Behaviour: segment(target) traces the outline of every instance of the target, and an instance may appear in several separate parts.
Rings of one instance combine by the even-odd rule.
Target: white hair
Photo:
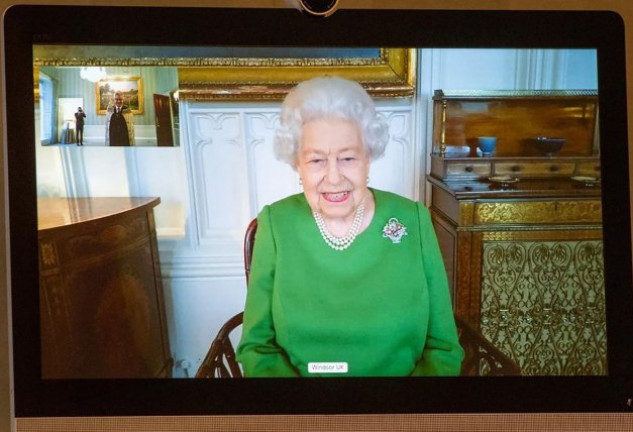
[[[389,138],[387,122],[376,112],[373,100],[361,85],[357,82],[337,77],[319,77],[300,83],[291,90],[285,98],[281,108],[280,125],[275,134],[274,141],[274,150],[277,158],[295,167],[300,144],[303,125],[311,121],[326,119],[340,119],[354,122],[359,126],[364,144],[372,161],[383,155]]]

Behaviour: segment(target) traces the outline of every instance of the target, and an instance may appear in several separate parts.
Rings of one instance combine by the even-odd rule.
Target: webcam
[[[326,17],[334,13],[338,5],[339,0],[297,0],[304,12],[310,15],[321,17]]]

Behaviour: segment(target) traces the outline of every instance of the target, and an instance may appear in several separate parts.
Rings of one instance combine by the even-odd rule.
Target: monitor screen
[[[631,407],[633,349],[629,336],[633,327],[623,25],[618,15],[608,12],[395,11],[341,10],[327,18],[313,18],[292,10],[22,6],[10,8],[5,17],[7,145],[16,416],[260,414],[627,411]],[[307,190],[293,166],[275,159],[273,148],[283,98],[299,82],[326,75],[358,81],[369,94],[390,135],[384,156],[372,162],[367,185],[377,199],[390,192],[425,205],[447,279],[448,300],[467,359],[457,377],[439,372],[425,377],[395,376],[385,364],[367,373],[347,374],[347,361],[311,364],[302,380],[275,376],[241,379],[202,376],[211,345],[225,323],[243,312],[247,293],[244,238],[248,226],[267,206]],[[363,329],[359,312],[366,301],[362,292],[340,307],[350,314],[327,320]],[[329,326],[325,316],[310,312],[302,325],[312,329]],[[409,316],[408,308],[387,295],[382,304]],[[228,338],[236,349],[243,332],[239,322]],[[342,328],[323,333],[323,345],[339,339]],[[409,345],[409,339],[395,333],[385,339]],[[351,263],[346,277],[364,279]],[[365,330],[367,355],[376,352]],[[382,235],[400,243],[386,224]],[[472,333],[479,342],[472,348],[464,338]],[[65,26],[56,25],[52,16],[64,18]],[[513,32],[499,33],[500,22]],[[389,352],[387,364],[399,361]]]

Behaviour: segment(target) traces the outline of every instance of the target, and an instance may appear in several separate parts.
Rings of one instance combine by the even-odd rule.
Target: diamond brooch
[[[407,228],[396,218],[390,218],[383,229],[382,232],[384,238],[388,238],[395,244],[400,243],[403,237],[407,235]]]

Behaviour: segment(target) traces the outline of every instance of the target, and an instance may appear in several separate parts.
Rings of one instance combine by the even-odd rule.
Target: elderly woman
[[[275,137],[276,156],[298,171],[303,192],[264,207],[259,216],[244,317],[243,334],[236,354],[246,377],[343,376],[431,376],[459,374],[463,351],[459,344],[452,310],[446,274],[428,211],[422,204],[391,193],[367,187],[371,162],[383,154],[388,138],[387,125],[376,113],[372,99],[358,83],[338,78],[318,78],[298,84],[287,96],[282,106],[280,127]]]

